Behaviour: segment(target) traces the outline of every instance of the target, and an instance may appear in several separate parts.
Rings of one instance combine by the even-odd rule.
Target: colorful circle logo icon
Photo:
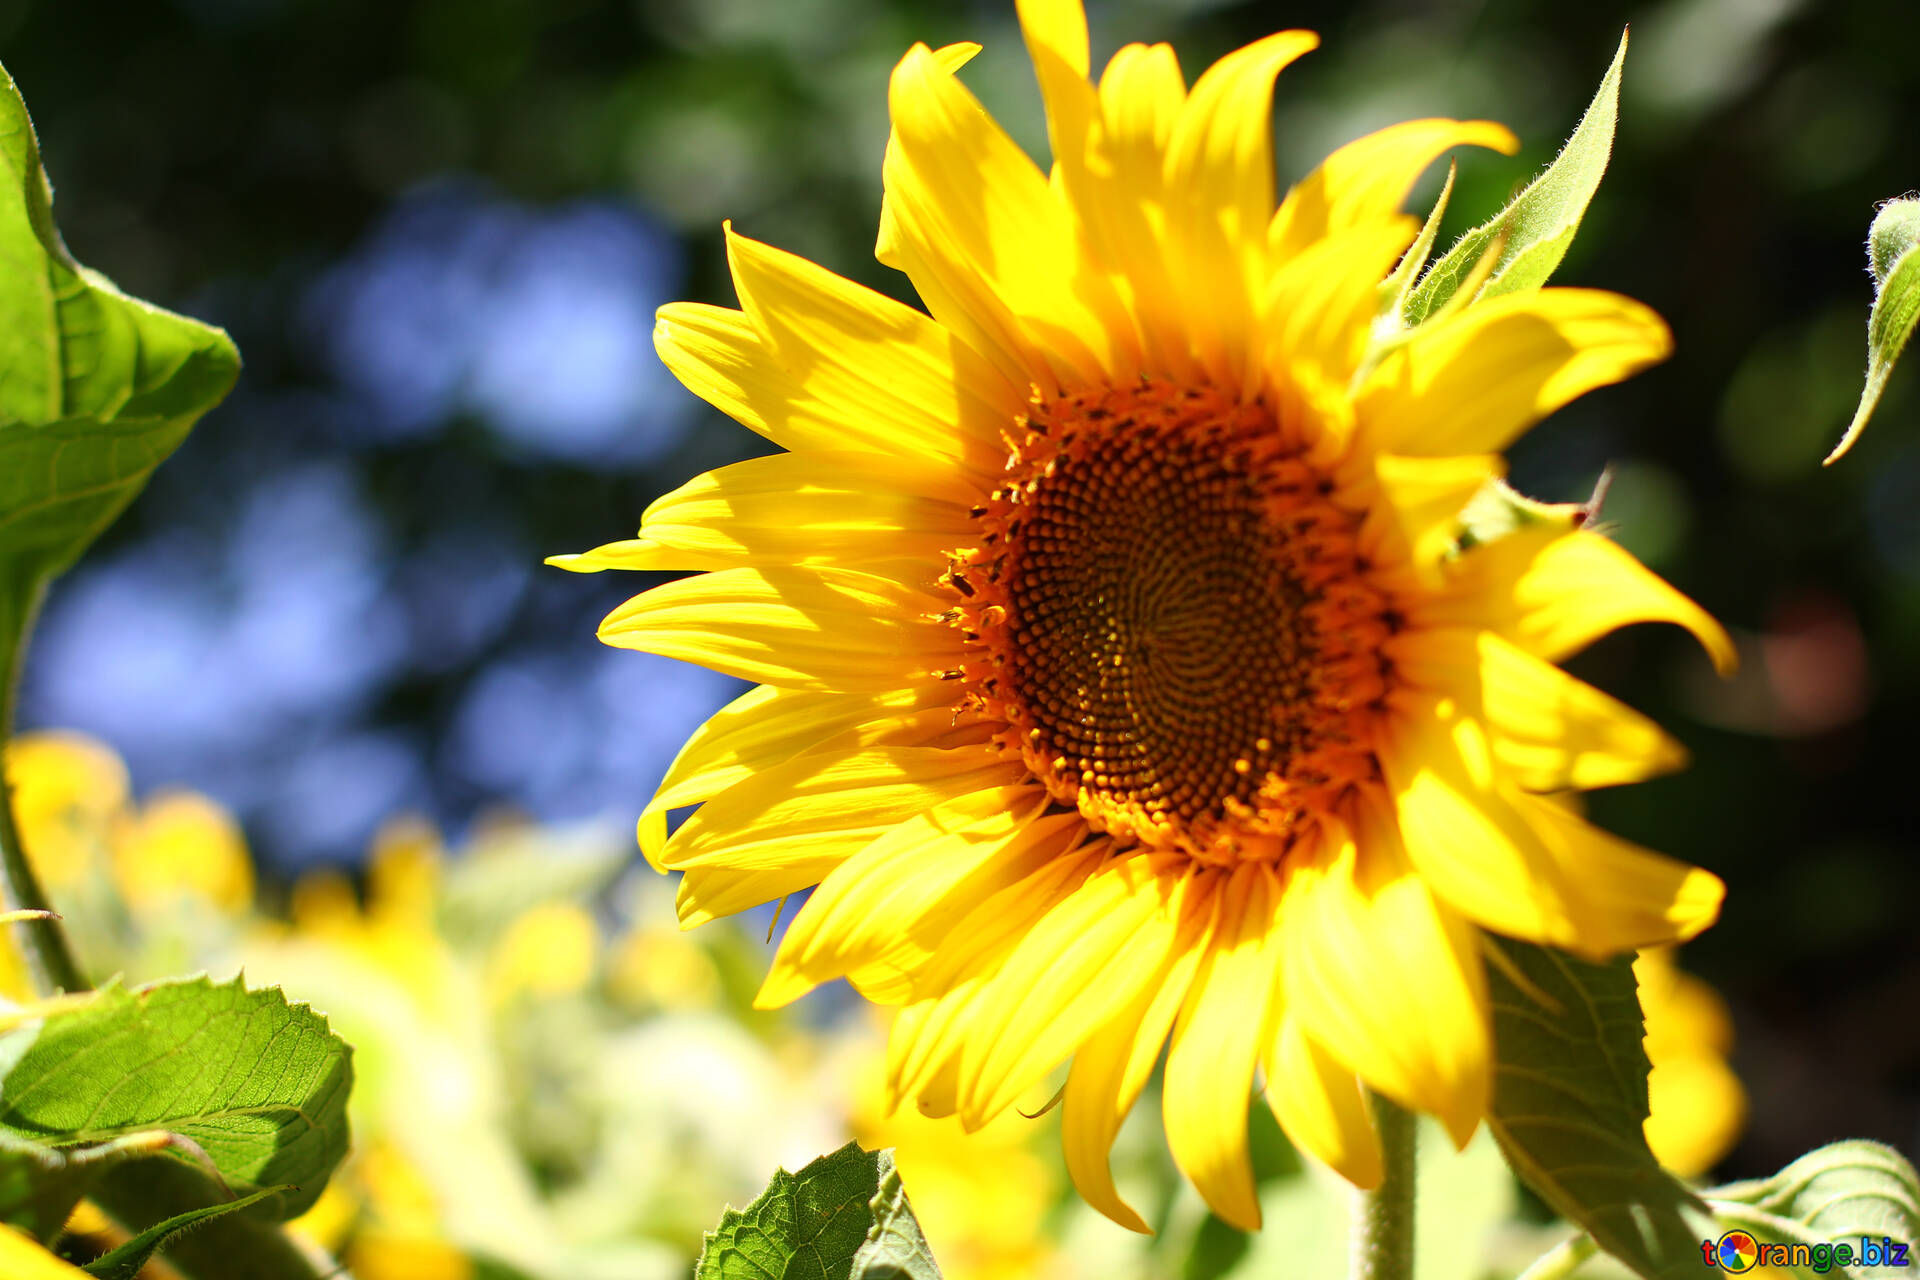
[[[1753,1269],[1757,1265],[1759,1250],[1758,1244],[1754,1237],[1741,1229],[1725,1233],[1720,1239],[1715,1250],[1716,1260],[1722,1270],[1732,1273],[1743,1273]]]

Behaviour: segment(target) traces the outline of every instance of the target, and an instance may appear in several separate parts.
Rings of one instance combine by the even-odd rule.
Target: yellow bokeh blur
[[[1038,1154],[1031,1140],[1035,1124],[1013,1108],[969,1135],[956,1115],[937,1119],[923,1115],[909,1102],[890,1114],[886,1110],[883,1060],[877,1054],[859,1073],[849,1121],[854,1139],[869,1149],[892,1147],[901,1180],[916,1217],[946,1280],[1024,1280],[1049,1273],[1051,1251],[1045,1218],[1061,1189],[1056,1168]]]
[[[1645,1045],[1652,1068],[1648,1083],[1650,1114],[1644,1128],[1650,1147],[1663,1165],[1686,1178],[1705,1175],[1731,1148],[1746,1125],[1746,1092],[1726,1059],[1733,1045],[1732,1018],[1723,999],[1704,981],[1679,969],[1671,947],[1641,952],[1634,965],[1646,1027]]]
[[[550,996],[582,991],[593,978],[601,947],[600,931],[591,914],[577,903],[551,902],[534,906],[511,924],[489,960],[489,986],[499,1001],[524,993],[535,996]]]
[[[23,844],[43,886],[52,891],[78,883],[105,863],[115,840],[121,837],[130,818],[130,781],[123,763],[109,747],[86,735],[64,731],[38,731],[18,735],[6,746],[5,767]]]
[[[162,908],[183,895],[201,899],[228,913],[241,913],[253,904],[254,874],[245,839],[237,820],[223,807],[199,793],[176,790],[156,794],[144,804],[122,837],[112,842],[111,857],[115,878],[125,900],[137,908]]]

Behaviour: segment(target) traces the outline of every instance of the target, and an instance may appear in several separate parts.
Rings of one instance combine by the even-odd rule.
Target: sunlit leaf
[[[1876,296],[1869,318],[1868,371],[1861,399],[1843,438],[1824,461],[1831,465],[1851,448],[1879,402],[1892,370],[1920,320],[1920,196],[1888,201],[1873,221],[1868,242],[1870,267],[1875,280]]]
[[[1643,1046],[1644,1027],[1629,955],[1597,965],[1545,947],[1489,937],[1489,984],[1495,1022],[1496,1084],[1490,1124],[1515,1171],[1544,1200],[1638,1274],[1659,1280],[1700,1275],[1700,1241],[1713,1234],[1705,1204],[1658,1165],[1644,1138],[1649,1064]]]
[[[11,78],[0,69],[0,673],[12,671],[34,603],[48,580],[68,567],[144,485],[153,468],[176,448],[196,420],[228,393],[238,375],[238,354],[222,331],[125,296],[102,277],[74,263],[53,225],[51,194],[28,113]]]
[[[61,1146],[95,1144],[159,1130],[184,1136],[234,1190],[283,1187],[264,1208],[283,1219],[310,1208],[348,1146],[346,1102],[352,1076],[349,1047],[307,1006],[289,1005],[278,989],[247,991],[238,980],[219,985],[202,978],[160,984],[134,993],[111,985],[86,1004],[51,1016],[0,1039],[0,1054],[8,1063],[0,1076],[0,1130],[28,1142]]]
[[[890,1151],[868,1152],[853,1143],[810,1163],[796,1175],[777,1169],[765,1192],[744,1210],[727,1209],[718,1227],[707,1235],[695,1280],[848,1280],[856,1275],[871,1280],[896,1277],[923,1280],[937,1278],[895,1172]],[[906,1270],[917,1251],[928,1269]],[[855,1273],[856,1258],[865,1269]]]
[[[1465,233],[1405,296],[1401,314],[1403,325],[1414,328],[1437,314],[1467,282],[1484,253],[1505,235],[1491,271],[1477,293],[1481,299],[1541,286],[1562,261],[1607,167],[1613,142],[1627,38],[1624,33],[1618,51],[1585,114],[1555,161],[1492,220]]]
[[[1728,1185],[1705,1193],[1713,1211],[1725,1228],[1741,1227],[1762,1241],[1812,1245],[1841,1241],[1920,1242],[1920,1179],[1911,1163],[1890,1147],[1865,1140],[1848,1140],[1808,1152],[1771,1177]],[[1839,1269],[1844,1275],[1864,1277],[1887,1274],[1881,1267],[1856,1265]]]
[[[880,1155],[883,1169],[879,1187],[870,1205],[873,1220],[866,1241],[854,1257],[850,1270],[850,1280],[939,1280],[940,1272],[908,1202],[903,1185],[889,1152]]]

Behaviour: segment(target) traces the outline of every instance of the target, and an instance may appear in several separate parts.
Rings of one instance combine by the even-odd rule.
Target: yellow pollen
[[[1038,400],[1014,434],[1003,481],[974,513],[982,533],[977,548],[956,553],[947,580],[960,602],[951,615],[973,649],[965,669],[970,702],[1008,728],[997,737],[1062,804],[1075,806],[1096,829],[1216,863],[1279,858],[1352,789],[1379,778],[1371,746],[1387,685],[1381,646],[1392,631],[1389,603],[1368,577],[1355,540],[1361,517],[1335,504],[1332,484],[1305,461],[1262,405],[1238,403],[1214,390],[1144,380],[1138,385]]]

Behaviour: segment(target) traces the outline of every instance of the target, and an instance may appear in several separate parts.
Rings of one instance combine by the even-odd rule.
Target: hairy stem
[[[1370,1191],[1356,1191],[1353,1197],[1350,1262],[1350,1280],[1412,1280],[1414,1255],[1415,1146],[1416,1124],[1414,1115],[1378,1093],[1367,1092],[1382,1146],[1384,1173],[1379,1186]]]
[[[25,932],[29,962],[39,987],[48,994],[86,990],[89,985],[81,971],[59,919],[40,918],[22,921],[11,926]],[[53,910],[28,860],[13,814],[12,787],[4,768],[0,766],[0,880],[4,881],[7,903],[13,910],[49,911]],[[28,637],[37,608],[37,591],[17,616],[0,601],[0,757],[12,739],[15,700]]]

